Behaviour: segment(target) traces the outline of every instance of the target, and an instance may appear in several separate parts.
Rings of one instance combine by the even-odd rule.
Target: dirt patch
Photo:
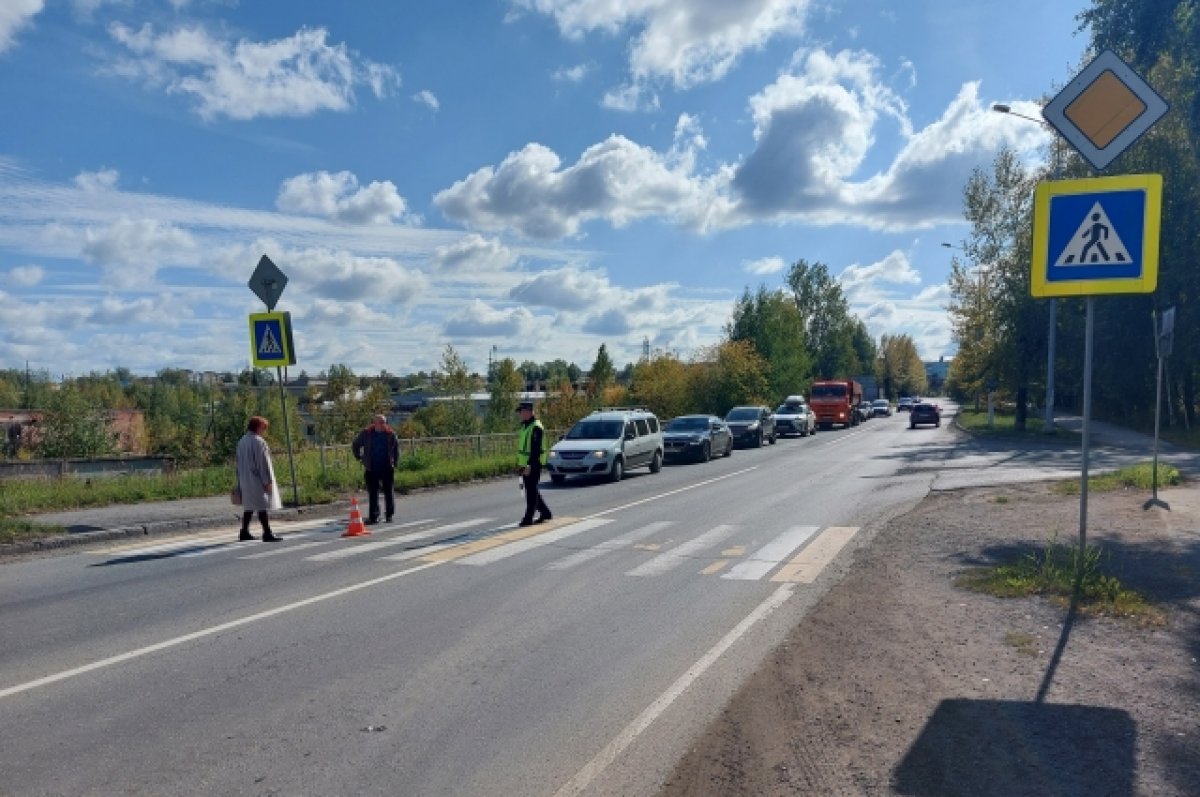
[[[1000,599],[956,588],[954,578],[965,570],[1044,548],[1053,535],[1071,545],[1078,539],[1079,498],[1054,494],[1044,484],[933,493],[909,514],[891,521],[858,557],[846,578],[832,589],[741,690],[683,760],[660,794],[665,795],[1058,795],[1197,795],[1200,785],[1200,502],[1184,489],[1162,492],[1173,511],[1143,510],[1144,493],[1092,494],[1088,509],[1088,540],[1104,550],[1104,569],[1166,610],[1167,625],[1157,628],[1122,619],[1081,617],[1040,598]]]

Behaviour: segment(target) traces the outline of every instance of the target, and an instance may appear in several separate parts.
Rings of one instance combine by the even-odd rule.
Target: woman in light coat
[[[269,524],[268,510],[283,508],[275,478],[269,448],[263,436],[270,423],[263,417],[255,416],[248,421],[247,431],[238,442],[236,452],[236,469],[237,481],[241,494],[243,510],[239,540],[255,540],[248,530],[252,515],[256,512],[263,532],[262,540],[268,542],[281,541],[280,537],[273,535]]]

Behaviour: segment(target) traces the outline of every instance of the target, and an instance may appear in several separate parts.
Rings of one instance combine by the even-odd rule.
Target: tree
[[[464,360],[451,345],[447,345],[443,353],[440,365],[442,377],[441,386],[443,394],[446,398],[446,424],[447,432],[452,435],[465,435],[478,433],[479,422],[471,396],[475,382]]]
[[[45,458],[89,458],[110,455],[116,453],[116,434],[109,429],[108,412],[87,399],[83,392],[73,385],[66,384],[54,393],[47,405],[39,430],[38,454]]]
[[[590,397],[584,391],[576,391],[569,380],[564,377],[552,387],[549,395],[537,411],[546,429],[565,430],[590,412],[591,404]]]
[[[512,358],[504,358],[494,365],[488,409],[484,424],[485,430],[493,433],[511,431],[517,427],[516,409],[519,394],[524,388],[524,381]]]
[[[949,309],[960,355],[973,367],[955,374],[962,385],[995,384],[1011,390],[1016,399],[1015,428],[1024,429],[1030,384],[1045,348],[1046,309],[1033,301],[1030,292],[1030,261],[1034,176],[1027,172],[1011,149],[1005,148],[997,155],[990,174],[976,169],[964,190],[965,216],[973,227],[963,249],[975,268],[955,258],[949,282],[951,297]]]
[[[634,402],[643,405],[664,419],[691,412],[692,406],[688,390],[688,368],[673,355],[661,353],[634,365],[631,392]]]
[[[829,378],[849,377],[854,363],[854,353],[851,342],[852,322],[848,303],[837,280],[830,276],[827,266],[819,262],[811,264],[802,259],[791,265],[786,281],[792,292],[794,301],[804,323],[807,343],[813,359],[812,370],[814,376]]]
[[[615,369],[607,351],[606,344],[601,343],[596,358],[589,372],[589,391],[595,400],[602,400],[605,390],[615,382]]]
[[[807,349],[804,319],[794,301],[789,300],[782,290],[770,291],[761,285],[755,295],[747,288],[740,299],[735,303],[731,320],[726,326],[726,339],[730,342],[747,341],[765,362],[767,386],[762,395],[771,399],[778,399],[801,391],[810,376],[811,361]]]
[[[880,340],[878,363],[876,374],[886,396],[890,399],[903,395],[919,395],[927,391],[927,379],[922,361],[911,338],[907,335],[892,336],[884,335]]]

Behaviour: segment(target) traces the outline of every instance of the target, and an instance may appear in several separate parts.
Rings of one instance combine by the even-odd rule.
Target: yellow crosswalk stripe
[[[778,571],[770,580],[774,582],[803,583],[812,583],[821,572],[858,531],[858,527],[828,527],[825,531]]]

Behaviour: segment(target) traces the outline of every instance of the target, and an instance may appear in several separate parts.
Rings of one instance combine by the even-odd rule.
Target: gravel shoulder
[[[1070,545],[1078,540],[1079,500],[1038,483],[934,492],[908,514],[888,522],[869,547],[859,551],[847,577],[833,588],[748,681],[681,762],[660,793],[665,796],[792,795],[1194,795],[1200,792],[1200,496],[1193,487],[1159,491],[1171,510],[1143,509],[1144,492],[1092,493],[1088,507],[1088,540],[1104,550],[1106,569],[1166,611],[1166,626],[1154,627],[1123,619],[1078,617],[1042,598],[1002,599],[961,590],[952,583],[961,571],[1043,548],[1053,536]]]

